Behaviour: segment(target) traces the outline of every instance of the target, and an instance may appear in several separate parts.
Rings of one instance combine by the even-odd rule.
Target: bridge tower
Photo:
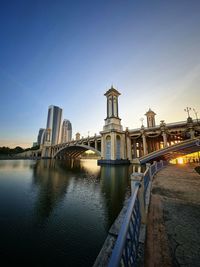
[[[123,131],[123,128],[121,124],[121,119],[119,118],[118,99],[120,94],[112,85],[111,88],[104,94],[107,99],[107,116],[105,120],[105,124],[101,132],[101,160],[98,161],[99,164],[124,164],[128,163],[131,158],[131,141],[128,134],[128,131]]]
[[[146,114],[147,120],[147,126],[148,128],[153,127],[155,127],[156,126],[155,121],[155,117],[156,113],[149,108],[150,109],[146,112],[145,116]]]

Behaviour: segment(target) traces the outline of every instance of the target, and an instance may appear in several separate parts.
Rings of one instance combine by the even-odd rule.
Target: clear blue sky
[[[78,131],[83,135],[99,133],[102,129],[106,115],[106,100],[103,94],[113,84],[122,94],[119,98],[119,113],[124,127],[134,128],[141,127],[140,119],[150,106],[157,114],[156,119],[157,125],[163,118],[167,123],[186,119],[185,107],[188,106],[200,111],[200,0],[141,1],[135,0],[126,1],[120,0],[75,0],[71,1],[29,0],[0,0],[0,90],[1,94],[0,117],[0,145],[29,147],[36,140],[39,128],[46,127],[48,106],[53,104],[63,108],[63,118],[68,119],[72,122],[73,134]]]

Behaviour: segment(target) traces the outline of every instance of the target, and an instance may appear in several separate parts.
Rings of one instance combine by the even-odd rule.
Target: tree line
[[[21,153],[29,150],[35,150],[39,149],[39,146],[35,146],[30,148],[27,148],[25,149],[19,146],[14,147],[16,148],[11,148],[3,146],[4,147],[0,147],[0,154],[3,155],[9,155]]]

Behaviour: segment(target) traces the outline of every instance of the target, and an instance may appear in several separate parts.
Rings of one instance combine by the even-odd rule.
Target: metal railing
[[[145,222],[146,219],[145,208],[147,204],[146,201],[146,197],[149,184],[153,176],[164,166],[168,163],[161,161],[159,162],[155,162],[151,165],[149,164],[146,169],[145,173],[136,173],[134,180],[131,181],[132,185],[131,186],[132,193],[127,211],[123,222],[121,227],[114,247],[112,253],[108,266],[109,267],[116,267],[121,266],[125,267],[136,266],[137,255],[139,244],[139,240],[140,230],[141,224]]]
[[[144,181],[144,199],[145,199],[146,194],[150,179],[151,179],[151,168],[149,168],[151,167],[147,168],[144,174],[144,179],[143,177]]]
[[[126,266],[134,266],[135,262],[136,262],[137,252],[139,241],[139,237],[141,221],[141,217],[139,203],[138,195],[140,184],[139,182],[136,186],[135,184],[135,189],[130,200],[129,206],[127,211],[116,242],[110,260],[108,267]]]

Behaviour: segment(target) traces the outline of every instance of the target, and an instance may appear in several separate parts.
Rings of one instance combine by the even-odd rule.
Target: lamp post
[[[190,113],[189,113],[191,109],[190,107],[185,107],[187,108],[183,110],[188,113],[188,119],[190,117]]]
[[[198,115],[198,113],[195,109],[194,107],[193,110],[194,111],[197,123],[198,124],[199,124],[198,119],[197,113]]]
[[[142,124],[141,127],[142,128],[145,126],[143,124],[144,118],[141,118],[140,120]]]

